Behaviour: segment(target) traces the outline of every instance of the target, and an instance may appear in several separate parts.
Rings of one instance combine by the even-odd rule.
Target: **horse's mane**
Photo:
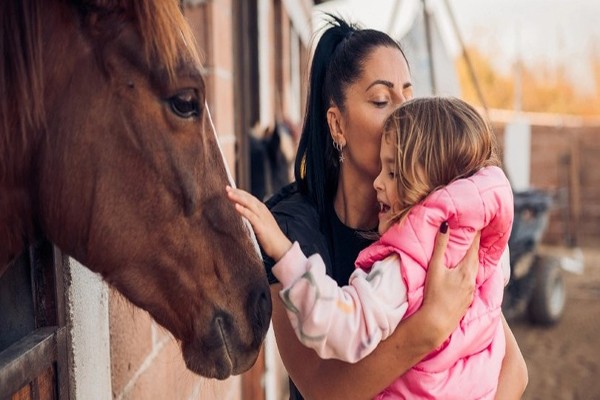
[[[25,145],[28,131],[39,132],[45,128],[45,113],[43,101],[44,87],[42,57],[42,33],[41,29],[43,8],[54,6],[53,1],[43,0],[2,0],[0,4],[0,46],[4,58],[0,65],[0,92],[3,97],[0,106],[0,158],[6,159],[8,151],[17,152]],[[182,54],[188,55],[194,59],[198,58],[193,35],[180,10],[178,0],[66,0],[84,13],[94,11],[114,12],[123,14],[124,18],[133,21],[142,41],[146,59],[164,67],[170,77],[174,76],[175,70]],[[0,161],[0,177],[2,177],[6,166],[4,161]]]
[[[0,7],[0,45],[4,59],[0,64],[0,92],[4,98],[0,102],[0,148],[5,150],[0,152],[0,157],[6,159],[7,151],[17,151],[16,145],[23,144],[26,132],[30,129],[40,129],[44,123],[42,65],[41,42],[41,18],[39,5],[31,1],[16,1],[2,1]],[[3,163],[0,163],[0,178],[3,171]]]

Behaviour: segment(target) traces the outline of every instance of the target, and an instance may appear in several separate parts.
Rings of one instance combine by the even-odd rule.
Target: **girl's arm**
[[[452,333],[472,301],[475,284],[475,278],[479,264],[477,258],[479,238],[478,235],[463,261],[454,269],[445,268],[443,257],[449,235],[443,233],[438,235],[428,271],[423,305],[416,313],[400,323],[392,335],[386,340],[380,343],[370,355],[357,363],[351,364],[335,360],[324,360],[319,358],[316,353],[302,345],[297,339],[287,317],[284,306],[278,296],[281,285],[272,285],[273,312],[272,317],[275,334],[280,355],[289,375],[306,399],[371,399],[443,342]]]
[[[506,353],[504,357],[500,374],[497,392],[495,398],[497,400],[507,400],[520,399],[524,392],[528,382],[528,374],[527,367],[516,340],[508,324],[502,315],[502,321],[506,339]]]
[[[320,255],[315,254],[308,258],[303,254],[297,242],[273,268],[273,273],[285,288],[280,294],[297,337],[306,346],[314,349],[321,358],[332,358],[353,363],[362,359],[372,352],[380,342],[391,335],[406,312],[408,305],[406,288],[401,274],[399,255],[393,255],[374,264],[368,273],[361,269],[356,269],[350,277],[349,284],[341,287],[326,273],[325,265]]]

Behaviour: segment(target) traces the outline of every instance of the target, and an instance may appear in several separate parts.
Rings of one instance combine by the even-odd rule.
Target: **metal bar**
[[[58,275],[56,276],[53,255],[53,246],[48,240],[41,240],[29,247],[29,251],[31,272],[31,281],[32,295],[34,302],[34,311],[36,324],[36,328],[48,326],[57,326],[56,287],[56,282]],[[62,279],[62,274],[59,278]]]
[[[36,330],[12,345],[0,353],[0,399],[10,398],[12,394],[33,380],[43,371],[51,366],[57,360],[57,339],[66,336],[66,328],[46,327]]]
[[[58,391],[58,395],[61,400],[68,400],[70,397],[70,389],[69,372],[71,368],[71,361],[69,357],[69,352],[66,315],[67,315],[66,292],[64,281],[64,270],[67,260],[67,256],[63,254],[59,248],[55,246],[53,248],[53,259],[55,278],[56,301],[57,323],[58,327],[57,336],[57,352],[56,357],[57,361],[56,376],[56,380]]]
[[[480,101],[482,106],[487,114],[488,112],[488,108],[482,91],[481,86],[476,75],[471,59],[468,53],[455,17],[452,9],[448,1],[449,0],[444,0],[443,3],[444,3],[452,23],[453,29],[459,42],[462,52],[462,54],[465,60],[470,77],[475,87],[477,95]]]
[[[430,81],[433,96],[437,94],[436,80],[435,77],[434,62],[432,41],[431,26],[431,17],[427,8],[426,0],[422,0],[423,8],[423,14],[425,26],[425,35],[428,58]]]

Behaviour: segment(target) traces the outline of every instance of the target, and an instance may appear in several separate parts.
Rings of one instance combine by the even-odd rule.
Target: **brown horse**
[[[0,44],[4,56],[0,68],[0,273],[32,242],[43,236],[104,278],[134,304],[146,310],[181,342],[183,356],[189,369],[204,376],[222,379],[247,370],[254,362],[270,321],[271,306],[266,275],[246,229],[225,196],[226,170],[205,107],[205,88],[192,35],[176,0],[2,0],[0,7]]]

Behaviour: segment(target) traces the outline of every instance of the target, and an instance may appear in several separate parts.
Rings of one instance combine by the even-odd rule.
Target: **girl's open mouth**
[[[381,214],[386,213],[390,210],[390,207],[387,205],[381,202],[379,203],[380,207],[379,213]]]

